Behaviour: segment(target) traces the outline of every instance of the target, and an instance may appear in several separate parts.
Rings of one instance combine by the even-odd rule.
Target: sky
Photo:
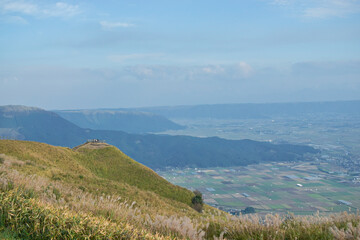
[[[360,0],[195,0],[152,0],[62,1],[0,0],[0,105],[16,104],[54,109],[104,108],[231,103],[255,103],[354,100],[360,100]]]

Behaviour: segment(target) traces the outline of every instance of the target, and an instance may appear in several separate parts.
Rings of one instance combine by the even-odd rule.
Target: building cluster
[[[93,139],[89,139],[88,138],[87,143],[105,143],[105,140]]]
[[[360,156],[348,155],[344,157],[340,157],[336,159],[336,163],[347,170],[349,173],[356,172],[360,172]]]

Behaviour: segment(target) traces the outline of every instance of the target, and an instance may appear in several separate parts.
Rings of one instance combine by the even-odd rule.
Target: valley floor
[[[311,214],[317,211],[324,213],[331,213],[345,211],[355,211],[360,208],[360,182],[350,175],[346,174],[346,171],[331,163],[319,161],[315,163],[304,162],[296,163],[280,163],[258,164],[245,167],[219,168],[199,169],[195,168],[179,169],[169,169],[157,172],[167,180],[173,183],[192,190],[197,189],[203,193],[207,204],[211,205],[224,210],[235,213],[248,207],[254,207],[259,214],[274,213],[285,214],[289,212],[302,215],[307,214]]]

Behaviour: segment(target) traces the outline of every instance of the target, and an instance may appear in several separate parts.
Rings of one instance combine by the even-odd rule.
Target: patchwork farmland
[[[312,214],[317,211],[324,212],[357,211],[355,210],[360,207],[360,184],[357,179],[352,176],[346,174],[344,169],[326,162],[316,163],[300,162],[302,163],[280,163],[260,164],[243,167],[202,169],[193,168],[181,169],[168,169],[157,172],[163,177],[174,184],[182,186],[192,190],[198,189],[202,192],[206,203],[224,210],[231,211],[237,211],[245,209],[247,207],[254,207],[257,213],[263,214],[272,212],[281,214],[291,212],[297,214]]]

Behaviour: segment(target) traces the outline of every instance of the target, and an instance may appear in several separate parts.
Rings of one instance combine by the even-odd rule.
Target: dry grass
[[[198,214],[191,207],[191,200],[193,193],[185,189],[170,184],[151,170],[131,159],[114,147],[110,147],[102,149],[81,149],[79,151],[74,151],[68,148],[56,147],[44,144],[34,142],[18,141],[0,140],[0,153],[4,153],[10,158],[22,160],[27,163],[23,166],[12,166],[17,170],[27,175],[36,175],[56,181],[68,184],[75,189],[77,188],[95,195],[118,195],[130,202],[136,201],[140,205],[146,207],[146,212],[153,216],[155,214],[180,214],[193,217]],[[177,201],[175,205],[173,200]]]
[[[26,175],[9,167],[14,165],[12,164],[22,162],[12,158],[6,158],[5,162],[0,168],[0,183],[1,189],[9,195],[15,193],[5,191],[13,188],[17,188],[32,194],[32,201],[53,210],[60,209],[63,211],[70,211],[74,213],[82,213],[88,216],[97,216],[110,222],[127,226],[131,226],[131,231],[138,232],[144,232],[150,236],[157,236],[156,239],[167,238],[180,238],[201,239],[204,234],[201,230],[197,230],[191,222],[189,218],[169,216],[169,217],[153,214],[150,216],[148,211],[144,211],[138,207],[136,202],[128,202],[120,196],[112,195],[102,195],[98,196],[73,187],[70,185],[44,177],[33,175]],[[21,195],[21,191],[16,192]]]
[[[91,149],[100,149],[112,146],[106,143],[97,142],[95,143],[91,142],[87,142],[83,144],[74,148],[73,149],[73,150],[77,150],[82,148]]]
[[[20,237],[24,239],[171,239],[169,238],[147,232],[146,229],[139,229],[125,222],[112,222],[105,218],[100,216],[95,216],[82,212],[78,213],[70,210],[65,206],[56,206],[40,202],[31,197],[31,192],[27,192],[22,189],[15,188],[15,189],[0,192],[0,200],[1,206],[0,211],[1,225],[9,228]]]
[[[51,162],[35,151],[36,158],[28,153],[27,158],[20,154],[13,156],[1,154],[0,173],[0,227],[5,227],[18,234],[20,238],[41,239],[189,239],[193,240],[206,239],[322,239],[360,239],[360,218],[359,213],[344,213],[322,216],[317,213],[311,216],[295,216],[290,214],[286,216],[270,215],[263,217],[256,215],[245,215],[236,217],[206,206],[202,214],[198,213],[185,205],[170,199],[165,199],[152,192],[145,192],[133,186],[120,185],[116,182],[98,177],[87,170],[82,169],[80,164],[74,163],[76,174],[65,168],[59,171],[57,161]],[[120,187],[126,187],[127,195],[116,189]],[[137,201],[127,196],[138,194]],[[55,157],[64,157],[55,150]],[[60,151],[73,151],[65,148]],[[108,189],[108,191],[102,191],[102,187]],[[78,187],[86,183],[84,188]],[[92,190],[96,187],[97,191]]]
[[[152,239],[181,238],[192,239],[299,239],[358,239],[360,235],[360,218],[358,213],[346,213],[324,216],[317,214],[310,216],[292,216],[267,215],[263,217],[256,215],[246,215],[238,217],[222,214],[211,209],[206,209],[202,217],[192,219],[179,215],[172,215],[168,216],[160,215],[149,215],[135,202],[129,203],[120,196],[112,195],[105,195],[97,196],[66,184],[43,177],[32,175],[26,175],[10,167],[19,165],[24,166],[26,163],[16,159],[2,156],[5,160],[0,167],[1,176],[0,181],[3,191],[3,196],[9,197],[23,194],[18,190],[9,190],[9,188],[19,187],[32,196],[30,200],[31,208],[49,211],[58,218],[70,216],[80,219],[91,219],[97,227],[100,223],[106,226],[113,226],[102,230],[110,234],[115,231],[114,226],[121,226],[121,229],[128,229],[127,234],[134,234],[128,239],[133,239],[135,235]],[[10,221],[7,226],[12,226]]]
[[[280,239],[278,240],[292,239],[359,239],[360,235],[359,227],[360,217],[359,213],[351,213],[344,212],[336,214],[324,216],[318,214],[306,216],[295,216],[291,214],[284,216],[269,214],[264,217],[254,214],[241,216],[239,217],[229,216],[225,219],[217,220],[216,224],[222,229],[224,230],[224,236],[229,239]],[[342,237],[347,235],[347,238]]]

